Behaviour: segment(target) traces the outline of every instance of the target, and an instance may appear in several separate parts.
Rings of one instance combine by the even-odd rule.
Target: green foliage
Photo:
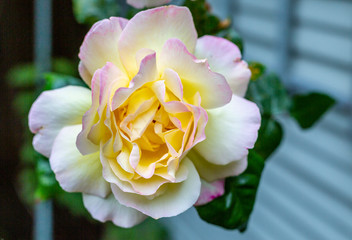
[[[58,204],[62,205],[67,208],[70,212],[72,214],[75,216],[84,216],[88,218],[90,218],[90,216],[83,204],[82,194],[80,193],[70,193],[63,190],[59,190],[55,196],[55,199]]]
[[[248,66],[252,74],[250,79],[251,81],[255,81],[261,77],[262,76],[263,76],[266,71],[266,67],[262,64],[261,63],[252,61],[248,63]]]
[[[254,206],[256,194],[264,166],[264,159],[252,149],[248,156],[248,167],[241,175],[227,178],[225,184],[225,194],[222,196],[210,202],[205,205],[196,207],[199,215],[202,219],[210,223],[229,229],[238,229],[243,232],[246,228],[249,218]]]
[[[112,16],[120,16],[119,11],[120,9],[117,0],[73,0],[73,11],[75,16],[78,23],[91,25],[98,21],[102,19],[108,18]]]
[[[290,113],[292,117],[296,120],[303,129],[309,128],[313,126],[322,116],[328,109],[334,105],[335,100],[328,96],[324,94],[318,93],[311,93],[304,95],[297,95],[293,96],[292,105],[290,109]]]
[[[67,75],[60,74],[54,73],[46,73],[45,75],[44,73],[45,83],[45,84],[43,88],[43,91],[48,90],[55,89],[70,85],[86,87],[88,86],[80,79]]]
[[[185,0],[184,5],[185,6],[189,8],[193,16],[193,18],[198,35],[200,37],[204,35],[213,35],[217,33],[221,30],[223,29],[220,23],[221,23],[220,19],[214,15],[210,13],[210,6],[207,4],[205,0],[196,0],[198,1],[190,0]]]
[[[285,88],[279,78],[276,74],[271,73],[269,74],[264,74],[259,77],[254,81],[250,81],[248,88],[247,94],[247,98],[256,103],[260,109],[262,114],[271,115],[275,115],[285,113],[290,106],[291,100]]]
[[[10,69],[6,76],[6,79],[9,85],[13,87],[29,87],[34,86],[34,81],[36,76],[35,69],[34,65],[31,62],[30,64],[26,64],[18,65]]]
[[[21,64],[14,67],[10,69],[6,76],[7,83],[14,88],[33,88],[35,84],[35,80],[37,76],[35,67],[33,63],[24,63],[26,64]],[[77,64],[70,60],[63,58],[53,58],[52,61],[52,68],[54,72],[61,74],[76,76],[78,73],[77,68]]]
[[[137,240],[141,239],[146,240],[166,240],[170,239],[167,231],[163,225],[155,220],[149,218],[137,226],[127,229],[118,227],[110,223],[106,225],[105,231],[103,235],[102,240],[128,239],[129,240]]]
[[[35,193],[36,198],[37,198],[41,200],[46,200],[54,197],[57,192],[59,192],[61,188],[59,186],[55,178],[55,176],[50,167],[50,165],[48,159],[43,156],[38,154],[36,168],[36,175],[38,179],[38,184]]]
[[[21,170],[18,175],[17,178],[18,193],[21,200],[28,206],[32,206],[35,202],[35,192],[38,184],[38,180],[36,174],[36,173],[33,167],[28,167]]]
[[[265,115],[266,116],[262,116],[261,126],[258,133],[258,138],[255,144],[254,151],[263,157],[265,159],[266,159],[271,155],[280,144],[283,136],[283,130],[280,124],[273,118],[269,116]]]

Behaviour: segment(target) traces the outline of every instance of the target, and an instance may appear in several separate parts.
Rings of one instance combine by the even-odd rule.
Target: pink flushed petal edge
[[[225,180],[223,179],[219,180],[209,183],[204,180],[202,180],[201,191],[200,195],[197,201],[194,205],[197,206],[203,205],[223,195],[225,191],[224,189],[225,185]]]

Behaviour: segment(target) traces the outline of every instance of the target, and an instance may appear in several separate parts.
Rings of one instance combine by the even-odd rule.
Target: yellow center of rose
[[[135,83],[128,83],[129,87],[123,87],[118,83],[105,83],[100,81],[99,97],[94,98],[99,102],[93,121],[85,127],[88,131],[87,137],[93,144],[100,145],[102,161],[107,163],[109,167],[118,180],[112,181],[126,192],[132,192],[151,197],[158,195],[165,189],[164,183],[177,183],[185,180],[187,173],[183,171],[178,173],[180,162],[190,148],[205,138],[204,131],[207,116],[205,110],[200,107],[200,97],[197,92],[191,97],[183,98],[182,85],[178,91],[167,87],[167,80],[156,80],[139,85]]]

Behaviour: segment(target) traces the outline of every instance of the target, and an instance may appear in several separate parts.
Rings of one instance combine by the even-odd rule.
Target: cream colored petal
[[[143,213],[156,219],[163,217],[169,217],[177,215],[183,212],[192,207],[199,197],[201,185],[200,181],[199,176],[194,166],[191,161],[186,158],[182,162],[179,171],[181,171],[181,168],[186,168],[188,172],[188,176],[186,180],[180,183],[174,184],[168,184],[167,188],[164,193],[158,196],[151,200],[143,196],[131,193],[127,193],[122,191],[116,186],[112,185],[112,190],[116,198],[122,204],[126,206],[134,208]]]
[[[201,191],[200,196],[196,203],[195,202],[195,206],[203,205],[223,195],[225,191],[224,186],[225,188],[225,183],[224,179],[219,180],[212,182],[211,183],[201,179]]]
[[[90,87],[91,84],[89,76],[93,76],[96,70],[103,67],[107,62],[112,62],[116,66],[122,71],[124,71],[124,68],[121,62],[118,51],[118,41],[120,37],[122,31],[126,25],[128,21],[127,19],[115,17],[111,17],[110,19],[105,19],[95,23],[85,37],[81,47],[80,48],[79,57],[81,61],[79,69],[82,77]]]
[[[201,178],[207,180],[205,181],[211,182],[228,177],[232,176],[236,176],[242,173],[247,167],[247,157],[243,158],[243,159],[231,162],[229,164],[223,165],[217,165],[209,162],[195,151],[193,148],[187,155],[188,158],[191,159],[195,166]]]
[[[91,104],[90,90],[86,88],[74,86],[68,86],[62,88],[43,92],[32,105],[29,114],[29,126],[31,131],[36,134],[33,140],[33,145],[36,150],[37,151],[47,157],[50,157],[50,155],[53,143],[57,135],[62,128],[70,125],[81,124],[83,115],[89,108]]]
[[[204,36],[198,39],[195,51],[195,56],[200,59],[207,59],[211,69],[213,71],[224,75],[229,84],[231,88],[233,93],[239,96],[243,97],[246,92],[251,73],[246,62],[241,60],[241,53],[238,47],[234,44],[226,39],[214,36]]]
[[[133,77],[138,71],[138,66],[135,61],[136,53],[141,49],[146,48],[154,50],[158,54],[159,54],[165,42],[171,38],[176,38],[183,42],[190,52],[194,51],[197,38],[197,33],[195,29],[191,13],[186,7],[169,6],[167,7],[162,7],[140,12],[133,17],[128,23],[122,33],[118,45],[119,51],[122,61],[128,72],[130,77]]]
[[[144,220],[147,216],[136,210],[132,208],[126,207],[120,204],[115,198],[112,194],[105,198],[98,197],[93,195],[83,194],[83,201],[84,205],[90,213],[94,219],[96,219],[102,222],[111,221],[116,225],[121,227],[128,228],[132,227],[138,224]]]
[[[206,60],[198,60],[189,52],[184,44],[178,39],[169,39],[165,44],[163,48],[159,59],[158,60],[158,69],[161,74],[167,69],[171,69],[175,71],[182,80],[184,98],[189,99],[193,98],[198,91],[202,100],[201,106],[204,108],[216,108],[224,105],[231,101],[232,93],[231,89],[223,75],[211,71]]]
[[[151,82],[157,79],[156,56],[155,52],[145,57],[141,62],[138,74],[132,79],[128,87],[122,87],[117,90],[114,95],[112,101],[112,110],[115,110],[123,104],[130,96],[133,93],[138,89],[142,87],[145,83]]]
[[[253,148],[253,147],[258,135],[258,130],[260,126],[261,117],[258,107],[252,102],[234,95],[230,103],[220,108],[208,110],[208,122],[205,129],[206,139],[195,146],[195,149],[209,162],[214,164],[225,165],[230,163],[230,162],[242,159],[248,155],[248,149]]]
[[[83,128],[77,139],[77,146],[82,154],[89,154],[93,152],[98,151],[101,138],[109,131],[110,125],[106,127],[105,119],[110,116],[107,115],[110,111],[111,100],[114,93],[118,88],[127,86],[129,81],[125,74],[112,63],[107,63],[103,68],[96,71],[93,77],[92,84],[92,104],[89,110],[83,115]]]
[[[107,196],[110,192],[110,187],[108,182],[106,182],[102,176],[102,168],[99,156],[99,152],[83,156],[78,150],[75,143],[76,142],[76,138],[82,127],[81,125],[74,125],[72,126],[64,127],[57,136],[53,145],[52,152],[50,159],[50,165],[60,185],[65,191],[72,192],[81,192],[103,197]]]

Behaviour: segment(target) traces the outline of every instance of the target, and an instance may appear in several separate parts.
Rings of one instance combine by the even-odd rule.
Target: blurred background
[[[352,231],[352,0],[210,0],[214,12],[223,18],[229,17],[244,40],[244,59],[263,62],[269,70],[279,73],[288,89],[293,92],[318,91],[329,94],[339,102],[311,129],[303,131],[290,118],[283,116],[279,119],[284,127],[285,135],[280,147],[267,162],[260,185],[256,203],[246,232],[242,234],[235,231],[228,231],[206,223],[199,218],[195,210],[191,209],[177,217],[160,220],[170,232],[169,238],[176,240],[223,239],[351,239]],[[13,101],[16,95],[22,89],[14,88],[7,80],[9,70],[19,64],[28,63],[34,61],[33,1],[25,0],[1,0],[0,5],[0,95],[0,143],[1,149],[0,186],[0,239],[30,239],[32,235],[33,214],[31,209],[20,200],[19,193],[18,174],[23,165],[20,161],[20,150],[24,137],[23,120],[13,108]],[[88,27],[78,24],[73,16],[71,1],[53,0],[52,33],[52,56],[56,58],[65,58],[77,60],[77,53]],[[82,217],[75,217],[68,211],[58,205],[54,205],[55,239],[98,239],[102,232],[101,225],[93,223]]]

